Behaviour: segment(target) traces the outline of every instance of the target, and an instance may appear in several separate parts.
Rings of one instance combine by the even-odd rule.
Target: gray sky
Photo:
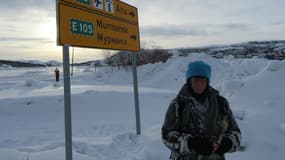
[[[125,0],[125,2],[137,7],[139,12],[140,35],[142,47],[150,48],[155,47],[166,48],[191,47],[218,44],[228,44],[254,40],[284,40],[285,32],[285,0]],[[56,47],[56,25],[55,0],[20,0],[14,1],[0,0],[2,2],[0,8],[0,35],[1,59],[29,59],[48,60],[53,59],[61,61],[61,47]],[[102,50],[75,48],[76,60],[91,60],[99,57]]]

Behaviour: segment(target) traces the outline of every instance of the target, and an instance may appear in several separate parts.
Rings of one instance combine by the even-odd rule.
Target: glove
[[[191,135],[182,135],[184,136],[180,136],[178,140],[180,144],[179,147],[179,153],[182,155],[189,154],[190,152],[190,151],[189,147],[188,142],[191,137]]]
[[[212,142],[205,138],[195,137],[197,138],[191,138],[188,140],[188,144],[189,148],[191,148],[195,149],[197,153],[204,155],[210,155],[213,151],[213,142]]]
[[[227,152],[231,150],[229,149],[231,149],[233,144],[232,141],[228,138],[227,137],[223,137],[218,149],[217,149],[216,153],[220,154],[221,155],[222,155]]]
[[[173,143],[178,142],[178,140],[181,134],[175,131],[171,131],[170,133],[169,131],[167,138],[168,136],[168,141],[171,142],[175,142]]]

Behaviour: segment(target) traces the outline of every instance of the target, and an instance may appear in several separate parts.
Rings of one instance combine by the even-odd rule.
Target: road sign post
[[[57,44],[63,46],[64,83],[65,121],[65,133],[66,155],[66,160],[72,160],[72,138],[71,105],[69,57],[69,46],[91,48],[108,49],[128,51],[136,52],[140,51],[140,43],[138,19],[138,13],[137,8],[118,0],[56,0],[57,18]],[[138,91],[136,65],[136,55],[133,55],[133,67],[134,87],[136,118],[137,134],[139,135],[141,131],[140,126],[140,119],[139,106]]]
[[[66,151],[65,149],[66,155],[66,160],[72,160],[72,130],[71,106],[71,100],[70,81],[70,72],[69,53],[69,47],[68,45],[64,45],[63,48],[63,64],[64,82],[64,104],[65,122],[65,143]]]
[[[137,71],[137,55],[136,53],[132,53],[132,58],[133,74],[133,78],[134,92],[135,108],[136,121],[136,125],[137,135],[140,135],[141,133],[141,129],[140,114],[139,103],[138,88]]]

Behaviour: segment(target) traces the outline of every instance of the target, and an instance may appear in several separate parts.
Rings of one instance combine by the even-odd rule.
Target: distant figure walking
[[[60,82],[59,81],[60,72],[58,68],[56,68],[55,71],[56,82]]]

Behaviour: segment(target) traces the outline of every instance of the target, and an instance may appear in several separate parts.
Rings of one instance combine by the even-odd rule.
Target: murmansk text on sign
[[[120,1],[116,0],[58,0],[57,4],[58,16],[58,44],[61,45],[68,44],[72,46],[86,47],[91,48],[100,48],[120,50],[133,51],[140,51],[139,30],[137,14],[137,9]]]

